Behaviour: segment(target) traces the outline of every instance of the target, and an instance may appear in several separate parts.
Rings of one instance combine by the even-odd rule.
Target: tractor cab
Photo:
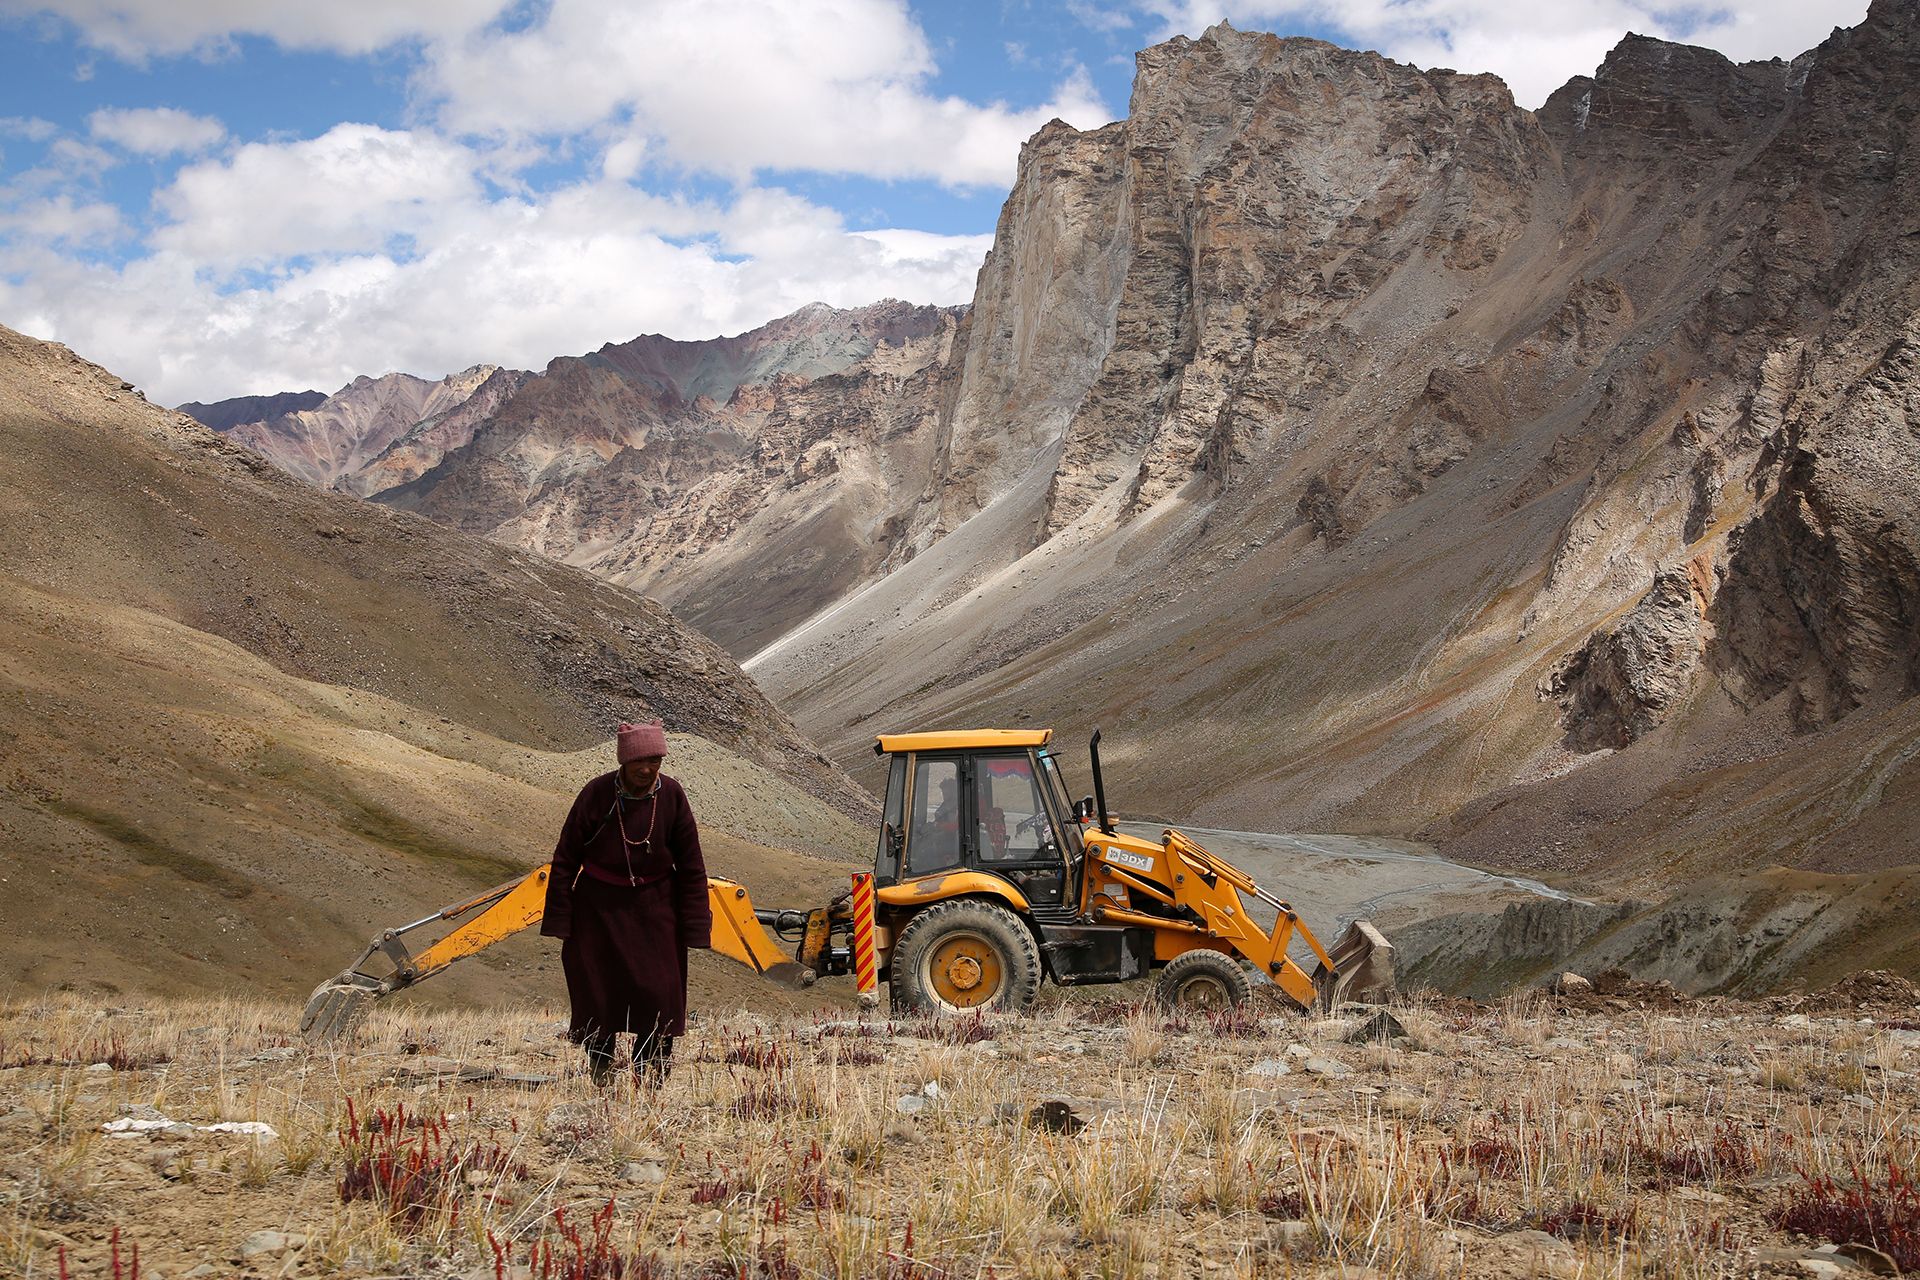
[[[975,871],[996,875],[1015,886],[1038,914],[1076,909],[1083,852],[1080,829],[1050,749],[1051,730],[982,730],[880,736],[875,751],[891,758],[875,871],[881,889],[944,873]]]

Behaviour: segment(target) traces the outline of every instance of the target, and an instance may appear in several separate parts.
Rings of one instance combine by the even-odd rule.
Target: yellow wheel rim
[[[1214,1010],[1227,1008],[1232,1004],[1231,993],[1220,979],[1210,974],[1196,974],[1179,983],[1174,994],[1174,1003],[1181,1007],[1200,1010]]]
[[[944,1003],[955,1008],[974,1008],[989,1003],[999,995],[1005,986],[1005,969],[997,948],[982,936],[972,933],[957,933],[944,939],[932,948],[926,960],[927,987]]]

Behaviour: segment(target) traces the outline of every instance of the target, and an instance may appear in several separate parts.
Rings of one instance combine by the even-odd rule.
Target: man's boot
[[[591,1083],[597,1086],[605,1086],[612,1078],[614,1070],[613,1040],[609,1037],[590,1039],[583,1043],[586,1052]]]
[[[633,1063],[636,1085],[645,1088],[656,1087],[664,1083],[670,1073],[674,1038],[666,1035],[655,1035],[636,1041]]]

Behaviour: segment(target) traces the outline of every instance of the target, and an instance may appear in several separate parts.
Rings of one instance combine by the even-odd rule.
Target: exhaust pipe
[[[1090,760],[1095,792],[1095,798],[1100,830],[1106,835],[1113,836],[1116,832],[1105,799],[1103,777],[1098,748],[1101,736],[1101,730],[1096,728],[1092,735],[1089,745]]]

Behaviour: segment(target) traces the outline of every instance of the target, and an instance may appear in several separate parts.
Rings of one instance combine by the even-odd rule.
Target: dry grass
[[[59,998],[0,1010],[0,1275],[89,1277],[127,1274],[136,1245],[144,1276],[226,1275],[724,1276],[766,1280],[1011,1276],[1457,1275],[1703,1276],[1804,1273],[1777,1251],[1827,1243],[1796,1232],[1855,1233],[1900,1257],[1920,1239],[1915,1071],[1920,1035],[1844,1019],[1785,1019],[1750,1005],[1608,1015],[1556,1013],[1537,1002],[1400,1010],[1419,1048],[1346,1045],[1352,1021],[1263,1013],[1224,1028],[1143,1010],[1065,1004],[1025,1019],[988,1019],[958,1028],[717,1015],[697,1024],[664,1088],[592,1087],[554,1024],[520,1009],[480,1015],[407,1008],[380,1011],[350,1052],[310,1054],[292,1038],[293,1008],[229,1001],[110,1008]],[[267,1123],[273,1138],[192,1129],[113,1137],[101,1125],[122,1116]],[[460,1066],[558,1077],[541,1087],[459,1078]],[[304,1242],[240,1261],[242,1244],[259,1231],[287,1232]],[[1068,1102],[1069,1124],[1030,1124],[1036,1102]]]

